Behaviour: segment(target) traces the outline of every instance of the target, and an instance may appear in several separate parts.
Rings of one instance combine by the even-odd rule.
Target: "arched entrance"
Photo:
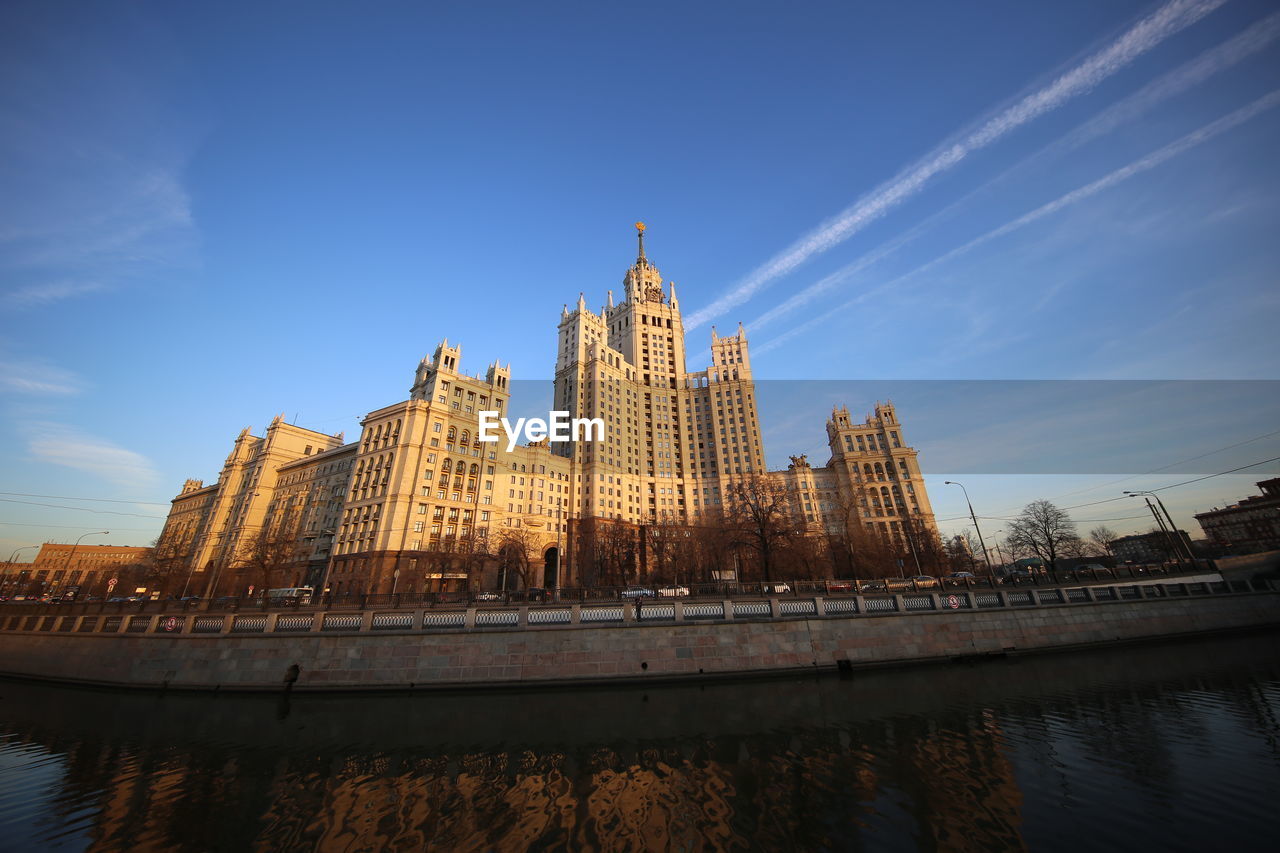
[[[543,587],[549,589],[553,589],[559,586],[559,549],[555,545],[546,550],[544,554],[544,558]]]

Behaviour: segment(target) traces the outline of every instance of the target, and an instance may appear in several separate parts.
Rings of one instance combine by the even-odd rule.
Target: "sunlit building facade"
[[[557,330],[553,407],[579,419],[597,419],[604,429],[596,441],[539,441],[514,447],[480,440],[481,412],[509,412],[512,368],[493,361],[481,376],[462,373],[462,346],[444,341],[418,365],[406,400],[369,412],[356,442],[298,427],[275,417],[263,437],[240,433],[215,485],[189,479],[174,503],[157,551],[189,567],[192,589],[244,594],[251,583],[320,586],[336,593],[376,593],[475,588],[496,582],[501,554],[517,551],[524,586],[556,586],[576,583],[567,545],[576,521],[607,520],[641,529],[652,523],[698,524],[728,512],[743,483],[768,481],[785,490],[795,524],[816,536],[854,523],[890,541],[912,532],[938,535],[914,449],[907,445],[893,405],[884,402],[861,423],[844,408],[834,409],[826,425],[830,458],[823,468],[798,455],[786,470],[767,471],[747,336],[741,324],[731,336],[710,330],[710,364],[696,371],[687,370],[684,325],[675,283],[665,281],[645,252],[643,223],[638,223],[638,255],[623,277],[620,301],[610,290],[600,312],[588,308],[584,296],[562,310]]]

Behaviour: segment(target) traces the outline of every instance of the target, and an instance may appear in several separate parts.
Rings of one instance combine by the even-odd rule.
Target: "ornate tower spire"
[[[624,278],[624,283],[627,301],[661,303],[665,301],[662,286],[661,274],[653,263],[646,258],[644,246],[644,234],[646,226],[643,222],[636,222],[638,242],[638,256],[633,266],[629,268]]]

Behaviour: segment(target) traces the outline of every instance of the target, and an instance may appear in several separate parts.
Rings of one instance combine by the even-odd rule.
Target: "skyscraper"
[[[569,558],[574,532],[605,522],[626,541],[613,580],[642,579],[653,571],[646,528],[724,524],[752,491],[771,491],[792,536],[806,535],[820,553],[827,539],[843,535],[847,551],[875,542],[912,552],[938,537],[914,449],[907,445],[893,405],[881,402],[861,424],[837,407],[826,424],[831,461],[821,468],[796,455],[786,470],[767,471],[747,337],[741,323],[731,336],[710,331],[711,364],[692,372],[687,367],[684,328],[675,282],[666,282],[644,249],[645,225],[637,222],[638,256],[623,276],[621,301],[610,291],[600,312],[588,308],[584,294],[562,310],[558,331],[553,406],[573,418],[599,419],[604,432],[594,441],[541,440],[510,448],[480,439],[481,412],[507,413],[512,392],[512,367],[492,362],[482,376],[462,373],[462,346],[444,341],[416,368],[408,399],[368,413],[359,440],[352,443],[274,420],[264,439],[242,431],[215,486],[189,480],[173,505],[158,551],[185,565],[194,591],[219,591],[242,595],[252,586],[320,584],[339,594],[474,588],[500,582],[520,586],[571,585],[584,580]]]

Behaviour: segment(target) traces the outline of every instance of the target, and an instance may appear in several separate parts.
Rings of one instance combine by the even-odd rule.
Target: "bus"
[[[310,605],[315,591],[312,587],[294,587],[292,588],[281,588],[268,590],[267,597],[269,604],[279,606],[289,606]]]

